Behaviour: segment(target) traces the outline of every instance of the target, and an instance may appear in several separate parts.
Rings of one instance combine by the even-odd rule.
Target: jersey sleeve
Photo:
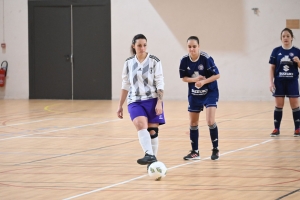
[[[180,62],[179,71],[180,78],[188,77],[187,68],[187,63],[185,59],[186,58],[182,58]]]
[[[269,63],[270,64],[276,65],[276,56],[277,48],[273,49],[273,50],[270,56]]]
[[[130,87],[129,74],[129,70],[127,61],[126,63],[125,61],[122,73],[122,89],[129,91]]]
[[[156,88],[159,89],[164,90],[164,79],[162,66],[161,61],[159,61],[156,63],[155,70],[154,79],[156,83]]]
[[[219,71],[217,67],[214,62],[213,58],[211,57],[210,56],[207,60],[207,71],[209,76],[208,77],[219,74]]]

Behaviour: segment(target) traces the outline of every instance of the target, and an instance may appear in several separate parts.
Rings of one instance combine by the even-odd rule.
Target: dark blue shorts
[[[199,112],[203,111],[204,105],[206,108],[210,107],[217,107],[218,98],[218,94],[208,94],[203,98],[199,98],[197,95],[197,97],[190,95],[189,99],[189,103],[188,110],[190,112],[195,112],[199,113]]]
[[[132,120],[137,117],[140,116],[144,116],[148,118],[148,123],[159,123],[159,125],[165,124],[164,112],[160,115],[156,115],[155,109],[157,102],[157,98],[153,98],[153,99],[139,101],[131,103],[128,106],[128,111]]]
[[[276,88],[274,93],[273,96],[276,97],[285,97],[295,98],[299,97],[299,88],[298,79],[281,80],[275,79],[274,82],[275,88]]]

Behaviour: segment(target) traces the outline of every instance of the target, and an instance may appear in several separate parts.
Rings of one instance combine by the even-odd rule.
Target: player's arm
[[[203,76],[199,75],[198,77],[193,77],[195,78],[189,77],[183,77],[182,80],[184,82],[193,83],[194,81],[194,83],[198,81],[199,81],[207,79]]]
[[[269,88],[272,93],[273,93],[275,89],[274,80],[275,69],[275,65],[273,64],[271,64],[270,67],[270,87]]]
[[[162,114],[163,110],[162,106],[164,93],[164,79],[162,67],[161,62],[160,60],[159,62],[157,62],[155,69],[155,76],[154,78],[156,83],[157,91],[157,103],[155,109],[157,115],[158,115]]]
[[[118,118],[123,119],[123,105],[125,101],[128,94],[128,91],[123,89],[122,88],[119,102],[118,111],[117,109],[117,114]]]
[[[129,72],[128,64],[129,63],[125,62],[122,73],[122,87],[120,96],[119,105],[117,110],[117,114],[118,118],[122,119],[123,117],[123,108],[122,108],[128,94],[129,89],[130,89]]]
[[[195,86],[199,88],[200,88],[204,85],[212,82],[220,78],[220,74],[215,74],[217,75],[212,75],[212,76],[204,80],[198,81],[195,83]]]

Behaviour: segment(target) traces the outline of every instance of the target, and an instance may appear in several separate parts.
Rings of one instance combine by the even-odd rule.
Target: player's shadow
[[[245,49],[245,26],[243,1],[237,0],[214,0],[216,1],[205,0],[148,0],[150,2],[172,32],[184,49],[186,48],[186,39],[192,35],[197,35],[200,40],[201,47],[207,51],[213,50],[218,51],[230,51],[239,52]]]

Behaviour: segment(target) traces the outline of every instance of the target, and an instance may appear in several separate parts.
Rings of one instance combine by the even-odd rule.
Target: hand
[[[158,115],[162,114],[163,111],[162,106],[162,102],[161,101],[157,101],[157,103],[155,109],[156,115]]]
[[[117,111],[117,114],[118,118],[123,119],[123,108],[121,107],[119,107]]]
[[[276,89],[274,84],[273,82],[269,88],[272,94],[273,93],[274,93]]]
[[[204,80],[200,80],[202,81],[198,81],[195,83],[195,87],[199,89],[200,88],[205,84]]]
[[[299,63],[300,61],[298,56],[294,56],[296,57],[293,57],[293,61],[297,63],[299,67]]]

